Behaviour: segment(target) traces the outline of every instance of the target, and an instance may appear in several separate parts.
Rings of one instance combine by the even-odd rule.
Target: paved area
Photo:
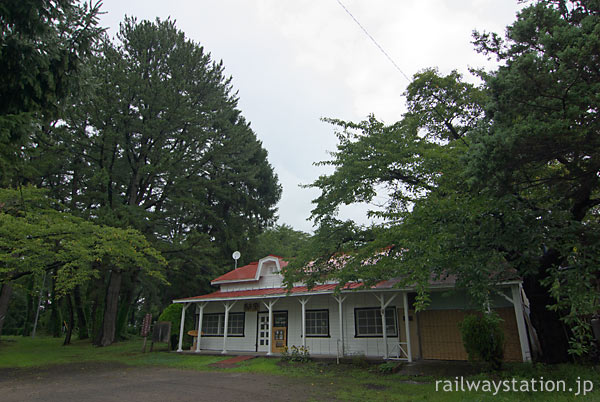
[[[182,401],[287,401],[332,400],[325,389],[302,383],[302,379],[293,379],[284,377],[243,373],[207,372],[151,367],[133,367],[112,363],[87,363],[53,366],[37,369],[0,369],[0,400],[4,402],[29,401],[140,401],[148,402]]]

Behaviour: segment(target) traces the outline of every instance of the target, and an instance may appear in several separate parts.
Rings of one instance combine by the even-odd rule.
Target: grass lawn
[[[313,362],[307,363],[283,363],[277,358],[257,358],[243,362],[232,368],[222,369],[208,366],[226,358],[221,356],[185,355],[165,352],[165,345],[161,343],[154,353],[141,353],[142,340],[138,339],[122,342],[103,348],[94,347],[87,341],[74,341],[72,345],[62,347],[62,339],[39,337],[34,339],[7,336],[0,343],[0,368],[27,368],[58,364],[93,362],[114,362],[137,366],[158,366],[196,370],[220,370],[232,372],[245,372],[296,377],[311,387],[327,387],[339,400],[374,401],[525,401],[551,401],[600,400],[600,371],[598,367],[567,365],[548,366],[527,364],[510,364],[501,372],[492,374],[486,373],[465,377],[465,380],[498,381],[516,379],[518,385],[524,380],[564,380],[567,388],[572,387],[572,392],[499,392],[494,397],[493,392],[443,392],[443,380],[450,380],[454,385],[455,377],[427,376],[411,376],[400,374],[382,374],[376,365],[365,367],[349,364],[336,365],[332,363]],[[581,384],[583,380],[593,381],[594,391],[584,397],[573,395],[577,392],[578,376]],[[439,389],[436,393],[436,380]]]

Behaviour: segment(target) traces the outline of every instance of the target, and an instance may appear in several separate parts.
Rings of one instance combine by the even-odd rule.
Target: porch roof
[[[173,303],[212,301],[232,299],[258,299],[272,297],[280,297],[290,295],[306,295],[334,293],[337,284],[324,284],[317,285],[310,289],[306,286],[297,286],[289,290],[286,288],[267,288],[231,291],[217,291],[209,294],[198,296],[174,300]],[[368,289],[361,283],[349,283],[341,289],[344,290],[352,290],[362,287]]]
[[[316,285],[310,289],[306,286],[296,286],[289,290],[286,288],[266,288],[231,291],[223,291],[219,290],[209,294],[173,300],[173,303],[181,303],[228,300],[235,299],[244,300],[255,299],[274,298],[288,296],[304,296],[320,294],[330,294],[334,293],[337,285],[336,283]],[[414,291],[414,287],[399,287],[400,279],[393,279],[380,282],[373,286],[368,287],[363,283],[348,283],[340,290],[343,292],[360,291]],[[435,281],[430,281],[429,286],[431,290],[435,289],[440,290],[451,289],[455,287],[455,278],[451,277]],[[512,279],[498,283],[502,286],[507,286],[521,283],[520,279]]]
[[[228,300],[234,299],[243,300],[273,298],[288,296],[305,296],[321,294],[333,294],[336,288],[337,284],[329,284],[317,285],[310,289],[306,286],[300,286],[294,287],[290,290],[283,288],[269,288],[253,289],[234,291],[216,291],[212,293],[203,295],[173,300],[173,303],[179,303],[202,302]],[[359,291],[414,291],[414,287],[407,288],[397,286],[398,280],[383,281],[371,287],[367,287],[362,283],[350,283],[345,285],[341,290],[342,292]],[[445,290],[454,288],[454,284],[441,281],[437,283],[430,283],[430,289]],[[506,286],[520,284],[521,280],[516,279],[501,282],[499,285]]]

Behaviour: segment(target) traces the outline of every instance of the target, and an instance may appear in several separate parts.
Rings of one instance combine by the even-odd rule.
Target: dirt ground
[[[171,401],[224,401],[288,401],[333,400],[325,389],[318,386],[306,383],[302,380],[276,376],[242,373],[218,372],[205,372],[153,367],[133,367],[112,363],[54,365],[37,369],[0,369],[0,398],[3,402],[24,401],[142,401],[146,402]]]

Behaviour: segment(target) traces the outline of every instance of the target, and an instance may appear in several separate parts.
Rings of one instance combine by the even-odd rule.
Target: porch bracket
[[[237,300],[232,302],[228,301],[224,303],[223,304],[225,308],[224,324],[223,343],[223,347],[222,354],[226,354],[227,352],[227,342],[228,328],[228,324],[229,312],[233,306],[237,303]]]
[[[299,302],[301,303],[301,309],[302,323],[301,327],[302,331],[302,337],[303,347],[306,348],[306,305],[310,298],[310,295],[309,297],[305,297],[299,298]]]
[[[269,314],[269,321],[268,328],[269,340],[268,345],[269,345],[267,353],[268,356],[272,355],[272,344],[273,312],[273,307],[279,299],[272,299],[274,300],[269,300],[268,303],[263,301],[263,303],[268,310]]]
[[[345,354],[343,324],[343,314],[342,305],[345,300],[347,296],[344,296],[340,295],[333,295],[334,299],[338,302],[339,324],[340,343],[340,347],[337,348],[337,352],[338,358],[344,356]]]
[[[381,306],[381,310],[382,328],[384,348],[384,359],[388,359],[389,354],[388,351],[387,336],[386,319],[385,310],[390,303],[394,300],[397,294],[392,295],[386,303],[385,298],[385,294],[382,293],[381,295],[374,295],[380,302]]]
[[[505,294],[503,291],[498,291],[497,293],[502,296],[509,302],[514,305],[515,302],[514,299]]]

